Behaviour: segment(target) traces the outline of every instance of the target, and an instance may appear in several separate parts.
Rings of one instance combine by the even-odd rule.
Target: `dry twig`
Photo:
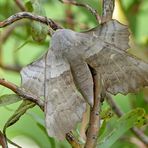
[[[0,130],[0,144],[2,147],[3,148],[7,148],[8,147],[6,139],[2,132]]]
[[[17,13],[11,16],[5,20],[0,22],[0,28],[5,27],[21,19],[28,18],[28,19],[37,21],[50,26],[53,30],[62,29],[62,27],[61,27],[52,20],[52,19],[45,17],[37,15],[35,15],[29,12],[21,12]]]
[[[2,52],[3,48],[2,48],[4,43],[5,43],[12,33],[14,29],[18,26],[21,26],[25,24],[23,23],[18,22],[18,23],[13,24],[7,28],[1,33],[0,38],[0,68],[11,71],[20,72],[21,67],[20,67],[16,65],[5,65],[2,60]]]
[[[26,11],[26,9],[22,2],[23,1],[18,0],[14,0],[16,4],[20,9],[20,10],[25,11]]]
[[[79,3],[74,0],[58,0],[61,2],[65,4],[69,4],[82,7],[86,8],[86,9],[92,13],[92,15],[94,15],[96,19],[99,23],[101,22],[101,18],[98,13],[97,10],[96,10],[87,4]]]
[[[108,103],[112,108],[115,113],[116,113],[118,117],[120,117],[124,114],[123,113],[119,107],[113,99],[111,95],[108,93],[106,93],[106,99]],[[134,134],[146,145],[148,146],[148,137],[139,129],[135,127],[134,127],[131,129]]]
[[[95,148],[97,143],[98,133],[99,135],[100,122],[100,118],[99,114],[101,102],[101,83],[98,83],[100,79],[97,74],[95,70],[93,69],[91,69],[94,83],[94,104],[92,108],[91,107],[90,118],[89,125],[87,133],[85,148]]]
[[[0,63],[0,67],[5,70],[16,72],[20,72],[21,68],[22,67],[10,65],[4,65]]]
[[[11,90],[15,93],[22,97],[23,100],[29,100],[35,103],[43,110],[44,110],[44,103],[41,99],[34,95],[29,93],[25,92],[25,90],[24,90],[12,83],[7,81],[4,79],[0,79],[0,85],[1,85]]]

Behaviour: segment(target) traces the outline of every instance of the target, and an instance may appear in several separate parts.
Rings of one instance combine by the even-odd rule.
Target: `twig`
[[[37,15],[35,15],[29,12],[20,12],[18,13],[17,13],[11,16],[5,20],[0,22],[0,28],[5,27],[19,20],[24,18],[28,18],[28,19],[37,21],[50,26],[53,30],[62,29],[62,27],[61,27],[52,20],[52,19],[45,17]]]
[[[0,68],[2,68],[6,70],[18,72],[20,71],[21,67],[20,67],[16,65],[5,65],[2,60],[2,52],[3,48],[2,48],[4,44],[7,40],[13,31],[17,26],[21,26],[25,24],[21,22],[22,23],[19,22],[15,24],[13,24],[7,28],[1,33],[0,38]]]
[[[25,92],[25,90],[24,90],[12,83],[7,81],[4,79],[0,79],[0,85],[4,86],[8,88],[17,94],[22,97],[23,100],[29,100],[35,103],[44,111],[44,103],[41,99],[34,95],[29,93]]]
[[[70,29],[74,29],[74,24],[75,26],[74,21],[74,16],[72,12],[72,11],[71,7],[72,9],[71,5],[69,5],[66,10],[65,12],[66,14],[66,26]]]
[[[17,6],[21,9],[19,10],[26,11],[26,9],[24,5],[23,6],[22,1],[18,0],[14,0],[17,5]]]
[[[74,0],[59,0],[61,3],[74,5],[77,6],[84,7],[85,8],[93,14],[98,22],[100,23],[101,22],[101,18],[98,13],[97,10],[96,10],[87,4],[79,3]]]
[[[23,148],[17,144],[9,139],[7,137],[7,140],[9,143],[17,148]]]
[[[22,67],[19,67],[11,65],[2,65],[0,62],[0,67],[5,70],[17,72],[20,72],[21,68]]]
[[[5,42],[13,31],[15,29],[16,25],[16,24],[14,25],[12,25],[6,29],[6,30],[1,33],[0,38],[0,43],[2,44],[6,43]],[[19,24],[17,24],[17,25],[18,25]]]
[[[3,148],[8,148],[7,141],[5,137],[1,131],[0,132],[0,144],[2,147]]]
[[[123,113],[119,107],[115,102],[112,97],[109,93],[106,93],[106,100],[113,110],[118,116],[119,117],[120,117],[124,114]]]
[[[120,117],[124,114],[123,113],[120,109],[119,107],[115,102],[112,97],[109,93],[106,93],[106,99],[108,103],[112,108],[114,111],[118,116],[119,117]],[[148,146],[148,137],[139,129],[135,127],[131,128],[132,132],[146,145]]]
[[[3,45],[10,35],[14,29],[16,25],[11,25],[11,26],[7,28],[4,32],[0,34],[0,67],[3,67],[1,66],[3,62],[2,61],[2,51],[3,47],[2,49]]]
[[[95,70],[93,69],[91,69],[92,74],[93,78],[94,86],[94,104],[92,108],[91,107],[90,118],[89,125],[87,133],[85,148],[95,148],[97,143],[97,140],[99,132],[100,122],[100,118],[99,114],[101,101],[101,84],[97,83],[99,82],[99,80],[98,76]]]
[[[135,127],[134,127],[131,129],[134,134],[147,146],[148,146],[148,138],[142,131]]]

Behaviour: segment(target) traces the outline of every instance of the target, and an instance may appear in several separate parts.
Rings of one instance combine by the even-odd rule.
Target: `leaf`
[[[15,94],[8,94],[10,95],[6,95],[0,96],[0,107],[12,104],[22,100],[21,97]]]
[[[27,110],[35,106],[35,103],[28,101],[24,100],[26,101],[23,101],[16,111],[14,113],[8,120],[4,126],[3,130],[4,132],[5,133],[6,133],[6,129],[10,126],[14,124],[19,120],[22,115],[24,115]]]
[[[139,118],[142,119],[143,115],[144,117],[145,111],[143,109],[139,108],[138,108],[136,109],[135,109],[127,113],[120,118],[115,124],[116,125],[113,130],[108,133],[107,131],[106,133],[102,135],[104,136],[99,137],[98,142],[99,140],[98,145],[98,147],[101,148],[108,148],[112,146],[112,144],[113,144],[127,131],[132,127],[135,126],[135,125],[139,119]]]
[[[107,124],[106,120],[103,120],[103,121],[99,130],[99,135],[100,137],[103,133],[104,135],[104,133],[106,129]]]
[[[138,128],[142,127],[142,126],[147,124],[148,122],[148,120],[147,120],[145,115],[142,116],[138,118],[136,124],[135,122],[135,126],[139,127]]]
[[[102,111],[101,111],[100,115],[101,119],[106,120],[110,119],[114,114],[111,109],[112,108],[108,108],[106,109]]]
[[[36,42],[41,42],[45,40],[48,32],[48,27],[45,25],[41,23],[36,21],[32,21],[31,26],[31,33],[33,40],[38,41]],[[42,5],[41,0],[30,0],[32,1],[28,1],[26,4],[26,6],[28,9],[30,11],[34,14],[43,16],[47,15],[45,13],[45,11]]]
[[[25,2],[25,5],[26,7],[29,12],[33,12],[33,8],[32,4],[30,0],[26,1],[28,2]]]

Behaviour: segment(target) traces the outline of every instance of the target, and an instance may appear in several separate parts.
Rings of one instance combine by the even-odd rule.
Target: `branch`
[[[8,147],[6,138],[5,137],[1,131],[0,132],[0,144],[2,147],[3,148],[7,148]]]
[[[29,12],[21,12],[17,13],[11,16],[5,20],[0,22],[0,28],[5,27],[21,19],[28,18],[28,19],[37,21],[50,26],[53,30],[62,29],[62,27],[61,27],[52,20],[52,19],[45,17],[37,15],[35,15]]]
[[[18,0],[14,0],[16,4],[20,9],[20,10],[25,11],[26,11],[26,9],[24,5],[23,6],[22,1]]]
[[[11,90],[15,93],[22,97],[23,100],[29,100],[35,103],[43,110],[44,110],[44,104],[42,100],[36,96],[32,94],[30,94],[24,90],[12,83],[7,81],[4,79],[0,79],[0,85],[1,85]]]
[[[112,108],[114,111],[118,116],[119,117],[120,117],[124,114],[123,113],[120,109],[119,107],[115,102],[112,97],[109,93],[106,93],[106,99],[108,103]],[[135,127],[131,128],[132,132],[146,145],[148,146],[148,137],[139,129]]]
[[[92,74],[93,78],[94,86],[94,104],[92,108],[91,108],[89,126],[87,133],[85,148],[95,148],[97,143],[98,133],[99,135],[100,122],[100,118],[99,114],[101,101],[101,84],[98,84],[99,80],[98,76],[95,70],[91,69]]]
[[[17,72],[20,72],[21,68],[22,67],[10,65],[4,65],[0,63],[0,67],[5,70]]]
[[[101,22],[101,18],[98,13],[97,10],[96,10],[87,4],[79,3],[74,0],[59,0],[61,3],[74,5],[77,6],[84,7],[85,8],[93,14],[91,15],[94,15],[96,19],[99,23]]]

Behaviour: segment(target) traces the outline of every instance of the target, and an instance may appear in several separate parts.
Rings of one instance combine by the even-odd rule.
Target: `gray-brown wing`
[[[127,50],[129,47],[128,43],[129,41],[129,33],[128,28],[127,26],[120,23],[116,20],[110,20],[110,21],[105,23],[100,26],[93,29],[85,33],[87,34],[93,38],[93,42],[98,42],[98,40],[102,42],[108,43],[113,45],[118,48],[122,50]]]
[[[25,67],[21,70],[21,74],[22,80],[21,87],[25,89],[26,92],[29,92],[35,94],[40,97],[44,96],[44,83],[45,61],[45,55],[39,59],[31,64]]]
[[[71,61],[70,66],[71,64],[72,73],[74,80],[75,84],[87,102],[88,103],[89,103],[92,107],[94,102],[93,97],[94,97],[93,92],[93,81],[91,73],[89,68],[86,62],[81,58],[79,58],[77,57],[76,59]]]
[[[77,122],[81,120],[83,112],[85,111],[85,101],[82,96],[77,89],[74,83],[69,64],[66,60],[59,56],[55,56],[51,49],[50,49],[46,58],[46,75],[45,80],[46,78],[45,87],[45,116],[46,128],[49,136],[55,137],[59,139],[63,139],[65,138],[65,134],[67,133],[75,127]]]
[[[92,78],[91,73],[86,62],[84,61],[83,56],[83,48],[85,48],[85,45],[80,43],[83,39],[87,40],[89,38],[85,38],[85,34],[81,33],[78,33],[68,29],[63,29],[56,31],[54,35],[52,36],[51,45],[54,50],[54,53],[55,51],[57,55],[60,54],[65,56],[70,64],[71,69],[74,80],[76,86],[79,90],[87,102],[92,106],[93,104],[93,82]],[[59,53],[60,52],[62,53]]]
[[[129,54],[122,50],[121,50],[110,44],[102,43],[101,46],[97,48],[99,48],[99,52],[97,52],[86,59],[87,63],[97,70],[97,71],[101,76],[103,80],[105,89],[109,92],[115,95],[115,94],[119,93],[126,94],[130,92],[134,92],[138,89],[144,86],[148,86],[148,64]],[[97,51],[96,48],[95,51]]]

